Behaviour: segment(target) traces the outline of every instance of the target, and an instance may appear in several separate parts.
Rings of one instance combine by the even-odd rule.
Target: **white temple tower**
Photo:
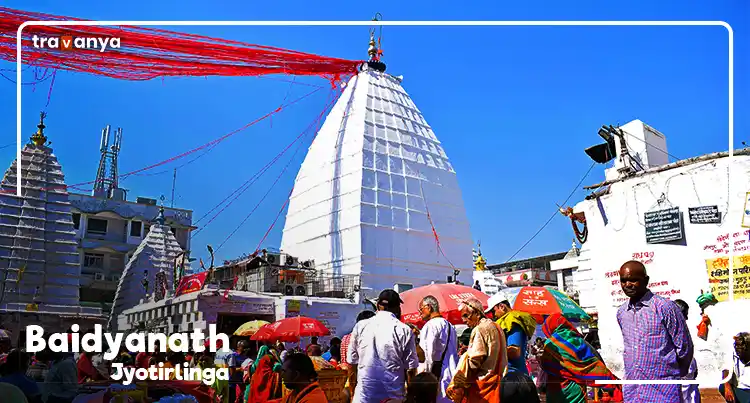
[[[470,281],[472,243],[469,226],[456,174],[435,134],[401,85],[402,79],[385,73],[385,64],[378,60],[374,39],[370,38],[370,60],[349,82],[319,131],[299,171],[290,201],[281,244],[283,252],[306,259],[314,258],[316,268],[330,275],[361,275],[362,287],[378,291],[385,288],[409,288],[436,282],[444,282],[458,270],[466,271],[458,280]],[[440,252],[432,227],[440,242]]]
[[[44,325],[48,332],[65,330],[70,325],[62,318],[67,318],[85,327],[82,316],[95,320],[102,320],[100,308],[82,308],[79,301],[80,259],[68,195],[61,166],[48,144],[44,131],[44,114],[42,112],[38,130],[21,152],[22,196],[17,196],[17,159],[13,162],[5,174],[0,185],[0,309],[5,327],[20,330],[24,325],[32,323]]]
[[[162,206],[158,216],[146,236],[140,244],[127,264],[119,281],[108,325],[109,331],[117,331],[118,325],[118,316],[125,310],[135,307],[144,302],[154,302],[168,297],[174,290],[175,271],[177,258],[181,256],[183,251],[169,226],[165,224],[164,210]]]

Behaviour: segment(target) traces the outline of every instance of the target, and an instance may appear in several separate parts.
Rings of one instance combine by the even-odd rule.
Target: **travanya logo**
[[[116,37],[75,37],[71,36],[49,37],[40,37],[35,34],[32,38],[33,46],[36,48],[54,49],[67,51],[76,50],[98,50],[102,52],[109,48],[120,49],[120,38]]]

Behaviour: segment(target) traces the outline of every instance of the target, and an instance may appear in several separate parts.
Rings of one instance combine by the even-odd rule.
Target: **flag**
[[[208,274],[209,272],[205,271],[191,275],[182,277],[179,282],[175,295],[178,296],[198,291],[202,288]]]

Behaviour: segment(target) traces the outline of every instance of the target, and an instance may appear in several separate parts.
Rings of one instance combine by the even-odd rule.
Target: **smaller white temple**
[[[159,214],[147,235],[140,244],[126,266],[118,285],[108,327],[112,331],[117,331],[117,317],[124,311],[135,307],[142,303],[159,301],[165,298],[174,291],[175,283],[175,271],[177,267],[177,259],[182,255],[183,251],[169,226],[165,224],[164,210],[162,206]]]

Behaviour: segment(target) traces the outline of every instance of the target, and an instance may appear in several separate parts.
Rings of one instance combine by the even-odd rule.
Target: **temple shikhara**
[[[472,240],[456,173],[434,132],[402,86],[403,78],[388,74],[384,63],[378,60],[375,42],[372,38],[369,51],[370,61],[351,79],[320,130],[299,171],[290,200],[280,249],[291,254],[313,258],[320,271],[340,275],[360,275],[362,286],[376,290],[395,287],[402,290],[428,284],[432,281],[453,281],[458,270],[471,270]]]
[[[2,281],[0,292],[0,316],[4,325],[18,331],[28,324],[40,324],[52,331],[67,330],[72,323],[86,324],[103,319],[101,308],[81,307],[79,295],[81,272],[78,243],[62,167],[49,146],[45,130],[44,117],[42,113],[38,129],[21,151],[22,193],[20,197],[16,194],[18,160],[14,161],[6,172],[2,180],[0,196],[0,274]]]

